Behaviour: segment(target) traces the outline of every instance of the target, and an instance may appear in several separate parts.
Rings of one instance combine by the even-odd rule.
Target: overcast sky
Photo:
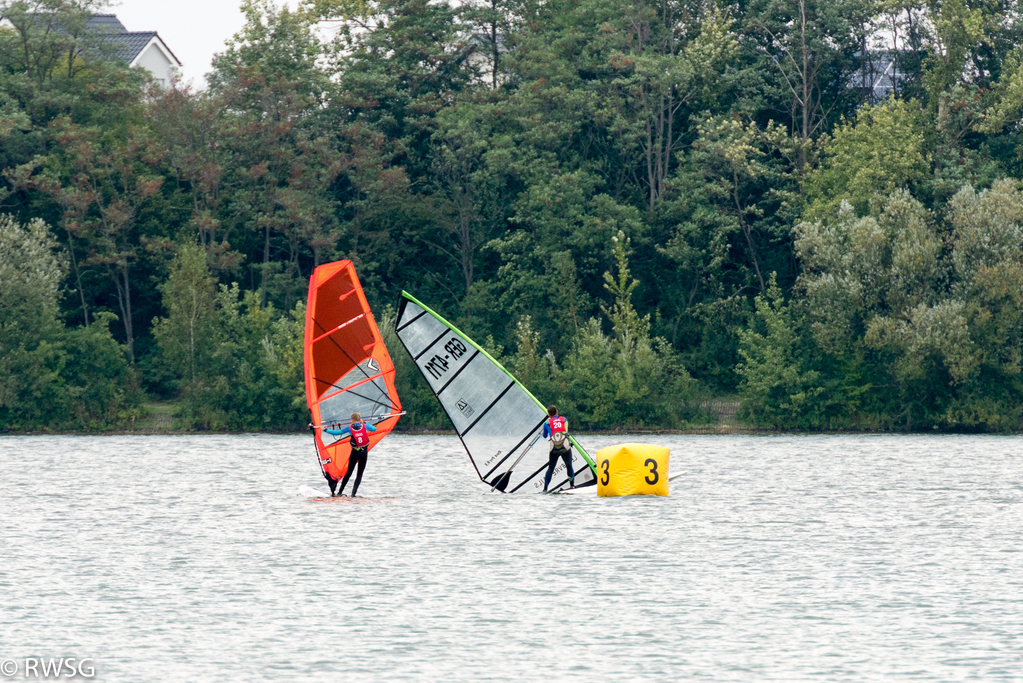
[[[114,13],[128,31],[156,31],[174,54],[183,64],[183,75],[186,81],[191,80],[196,87],[205,87],[204,75],[209,71],[214,54],[222,51],[226,42],[243,26],[243,17],[239,9],[241,0],[121,0],[119,5],[115,0],[105,12]],[[295,7],[295,0],[286,3]]]

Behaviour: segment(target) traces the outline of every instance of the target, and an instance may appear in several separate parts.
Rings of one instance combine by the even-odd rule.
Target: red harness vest
[[[369,443],[369,432],[364,423],[358,423],[358,429],[356,424],[351,425],[350,430],[351,436],[350,443],[352,447],[361,448],[367,446]]]
[[[559,416],[559,417],[550,418],[548,421],[550,429],[552,433],[559,433],[566,432],[566,421],[564,417]]]

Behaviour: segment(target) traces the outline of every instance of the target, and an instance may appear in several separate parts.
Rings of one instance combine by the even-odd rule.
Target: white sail
[[[403,291],[396,327],[397,335],[442,405],[465,448],[481,480],[505,492],[542,492],[549,459],[549,443],[540,437],[547,415],[544,406],[482,348],[437,314]],[[596,484],[595,466],[589,454],[571,437],[575,487]],[[569,478],[563,461],[559,460],[549,487],[551,491],[568,487]]]

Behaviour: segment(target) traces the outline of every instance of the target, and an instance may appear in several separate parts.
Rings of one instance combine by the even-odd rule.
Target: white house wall
[[[170,80],[176,65],[170,60],[155,42],[149,44],[141,54],[133,61],[132,65],[141,67],[149,71],[158,82],[162,85],[166,85]]]

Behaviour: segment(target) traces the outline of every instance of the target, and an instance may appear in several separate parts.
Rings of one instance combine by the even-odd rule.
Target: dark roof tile
[[[157,34],[156,32],[127,32],[110,37],[111,44],[115,46],[114,55],[129,64],[135,59]]]
[[[126,32],[126,28],[121,23],[114,14],[95,14],[91,16],[86,25],[88,30],[103,31],[113,33],[121,33]]]

